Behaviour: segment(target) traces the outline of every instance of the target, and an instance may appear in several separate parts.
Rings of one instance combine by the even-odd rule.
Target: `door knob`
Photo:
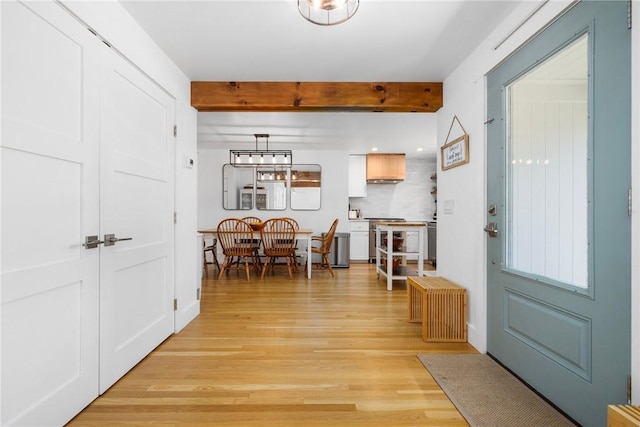
[[[115,234],[105,234],[104,237],[104,245],[107,246],[111,246],[115,245],[116,242],[121,241],[132,240],[132,237],[124,238],[119,238],[115,237]]]
[[[497,237],[498,230],[496,222],[490,222],[484,227],[484,231],[488,233],[489,237]]]

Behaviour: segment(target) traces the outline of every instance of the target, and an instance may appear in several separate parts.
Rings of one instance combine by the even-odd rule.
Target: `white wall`
[[[295,149],[295,163],[304,164],[319,164],[322,169],[322,197],[320,210],[303,211],[290,209],[282,210],[225,210],[222,206],[222,168],[224,164],[229,162],[229,148],[224,149],[201,149],[198,153],[198,230],[215,228],[222,219],[233,217],[257,216],[264,220],[273,217],[289,216],[296,219],[299,223],[301,228],[311,229],[318,234],[328,230],[335,218],[339,219],[337,232],[349,232],[348,215],[348,153],[344,151],[308,151]]]

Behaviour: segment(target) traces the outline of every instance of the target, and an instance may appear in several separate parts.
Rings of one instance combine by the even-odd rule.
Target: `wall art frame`
[[[441,148],[441,168],[443,171],[465,164],[469,162],[469,136],[462,126],[457,116],[454,116],[446,138],[445,143]],[[463,131],[463,135],[456,138],[451,141],[448,140],[451,133],[451,129],[456,121]]]

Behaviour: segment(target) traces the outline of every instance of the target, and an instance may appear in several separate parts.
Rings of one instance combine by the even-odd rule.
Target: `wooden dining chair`
[[[261,278],[263,278],[268,267],[273,269],[276,258],[281,257],[286,260],[290,280],[292,277],[293,257],[295,254],[295,225],[290,221],[284,218],[275,218],[265,221],[261,231],[261,236],[263,251],[266,260],[263,264]]]
[[[241,219],[250,224],[261,224],[262,222],[262,220],[258,217],[252,216],[248,216]]]
[[[220,222],[217,228],[217,238],[221,245],[224,256],[224,260],[219,273],[219,278],[221,278],[223,273],[231,268],[233,264],[234,257],[241,257],[244,261],[247,279],[250,281],[249,260],[253,260],[253,246],[252,241],[253,235],[253,231],[250,225],[241,219],[229,218]]]
[[[292,256],[293,266],[296,273],[298,272],[298,251],[297,238],[294,243],[294,250]],[[283,217],[281,218],[287,220],[292,223],[296,232],[300,229],[299,224],[295,219],[288,217]]]
[[[218,272],[220,271],[220,266],[217,257],[217,238],[213,238],[212,244],[208,245],[203,241],[203,266],[205,274],[205,277],[208,277],[208,265],[215,264]],[[210,252],[212,257],[212,261],[211,262],[207,260],[207,253]]]
[[[320,254],[321,258],[320,262],[312,264],[319,269],[327,269],[334,278],[334,273],[328,258],[334,238],[335,233],[338,223],[338,219],[336,218],[329,229],[329,231],[320,236],[312,236],[312,245],[314,242],[318,242],[319,246],[312,246],[311,250],[311,254]]]
[[[253,259],[254,263],[259,269],[261,265],[260,254],[261,240],[254,235],[252,240],[253,246]],[[250,224],[254,231],[259,231],[262,226],[263,222],[262,222],[261,218],[253,216],[243,217],[242,220]]]

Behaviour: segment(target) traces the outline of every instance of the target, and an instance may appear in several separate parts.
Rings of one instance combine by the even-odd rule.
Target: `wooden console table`
[[[422,339],[427,342],[467,342],[467,298],[466,289],[442,277],[421,277],[407,277],[407,286],[408,322],[422,322]]]

